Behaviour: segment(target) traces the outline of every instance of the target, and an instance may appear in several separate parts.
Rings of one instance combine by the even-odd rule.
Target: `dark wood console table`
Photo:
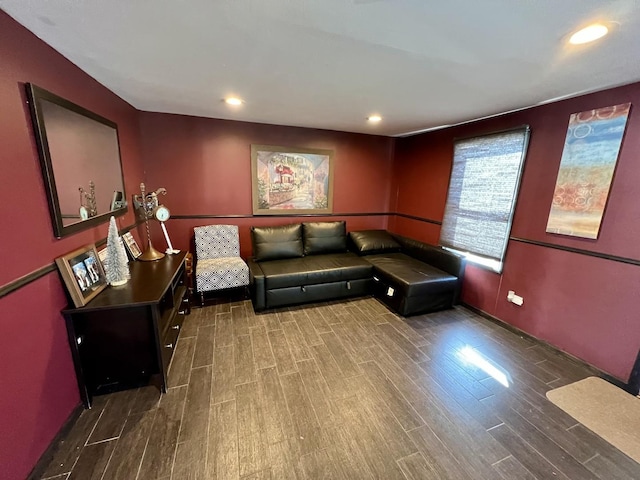
[[[175,255],[166,255],[163,259],[152,262],[135,261],[130,263],[131,278],[125,286],[107,288],[84,307],[63,309],[81,397],[86,407],[90,408],[93,396],[99,394],[146,384],[151,380],[158,384],[164,394],[167,387],[167,372],[184,318],[190,312],[189,297],[186,284],[185,260],[186,251]]]

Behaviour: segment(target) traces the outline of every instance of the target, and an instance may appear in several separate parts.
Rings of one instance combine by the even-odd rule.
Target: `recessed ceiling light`
[[[368,117],[367,118],[368,121],[373,123],[380,122],[382,119],[383,118],[379,115],[372,115]]]
[[[569,39],[569,43],[577,45],[591,42],[605,36],[608,32],[607,26],[600,24],[592,24],[574,33]]]
[[[230,104],[228,105],[238,106],[243,104],[243,100],[239,98],[235,97],[229,97],[224,99],[225,103]]]

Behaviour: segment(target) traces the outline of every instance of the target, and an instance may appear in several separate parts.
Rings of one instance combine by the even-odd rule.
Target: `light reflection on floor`
[[[509,374],[498,366],[494,365],[492,361],[484,356],[483,354],[473,347],[469,345],[465,345],[456,352],[456,356],[466,363],[469,363],[479,368],[489,375],[505,387],[509,388]]]

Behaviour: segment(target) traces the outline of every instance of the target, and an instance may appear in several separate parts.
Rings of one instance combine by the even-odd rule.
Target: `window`
[[[455,141],[453,165],[439,244],[445,247],[468,256],[469,261],[487,266],[498,272],[502,271],[502,264],[510,231],[519,184],[529,137],[529,127],[522,127],[518,129]]]

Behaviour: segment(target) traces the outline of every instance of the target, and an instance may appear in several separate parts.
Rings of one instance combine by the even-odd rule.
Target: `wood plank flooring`
[[[590,369],[529,338],[523,338],[463,308],[408,318],[397,317],[372,297],[278,310],[256,315],[249,301],[231,301],[193,310],[185,322],[170,369],[168,394],[162,396],[154,386],[97,397],[93,409],[84,411],[68,434],[56,448],[55,456],[41,478],[96,480],[271,479],[470,479],[599,479],[608,480],[640,478],[640,466],[547,401],[545,391],[594,374]]]

